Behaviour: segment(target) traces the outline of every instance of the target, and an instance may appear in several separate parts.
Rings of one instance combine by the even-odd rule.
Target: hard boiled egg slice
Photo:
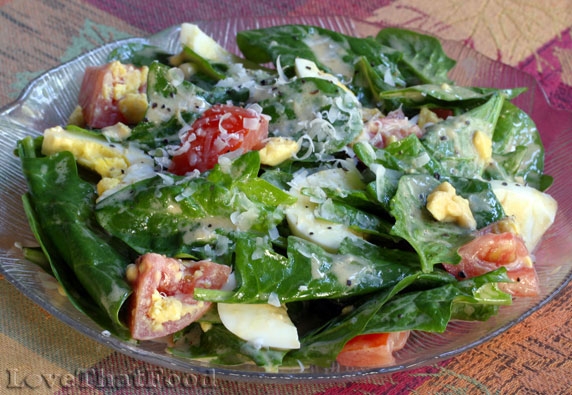
[[[557,208],[557,201],[549,195],[541,192],[531,187],[525,186],[521,184],[496,181],[491,181],[491,185],[495,194],[502,206],[506,214],[514,217],[519,230],[519,234],[523,239],[529,251],[533,251],[544,234],[554,221]]]
[[[184,23],[181,25],[180,40],[181,44],[185,45],[202,57],[214,61],[224,63],[233,63],[233,55],[227,51],[215,41],[201,30],[196,24]]]
[[[296,327],[292,323],[284,307],[278,307],[268,304],[232,304],[218,303],[217,306],[220,318],[224,326],[231,332],[242,339],[252,343],[257,347],[270,347],[284,349],[296,349],[300,348],[300,344]]]
[[[358,238],[359,236],[347,227],[341,224],[337,224],[316,218],[314,211],[319,206],[311,198],[301,193],[302,188],[307,187],[326,187],[332,189],[350,190],[357,189],[363,189],[364,185],[357,170],[332,169],[328,169],[306,176],[302,174],[295,177],[292,181],[289,193],[298,198],[297,202],[289,207],[285,210],[287,221],[291,231],[294,235],[316,243],[327,250],[335,252],[345,238]]]

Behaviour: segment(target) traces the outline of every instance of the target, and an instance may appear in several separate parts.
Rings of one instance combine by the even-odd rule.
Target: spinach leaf
[[[312,197],[317,201],[322,201],[326,199],[331,199],[335,202],[339,202],[370,213],[378,213],[380,204],[375,198],[369,195],[366,189],[346,189],[326,187],[304,187],[300,190],[303,195]]]
[[[397,240],[389,234],[392,227],[390,222],[382,219],[377,215],[366,212],[347,204],[327,199],[316,208],[315,213],[316,218],[339,224],[343,224],[353,230],[393,240]]]
[[[422,137],[421,141],[431,156],[440,162],[445,172],[450,175],[471,178],[481,176],[488,163],[488,158],[482,158],[473,141],[477,133],[482,133],[487,138],[491,139],[504,102],[504,95],[493,95],[486,103],[463,114],[455,117],[450,117],[446,120],[435,124],[427,128],[426,134]]]
[[[177,116],[174,116],[166,122],[158,123],[158,124],[151,122],[141,122],[134,127],[130,136],[127,140],[136,142],[144,149],[148,151],[155,148],[163,147],[167,145],[175,145],[182,144],[178,134],[184,125],[180,123]],[[183,112],[181,115],[182,120],[187,124],[191,124],[199,117],[199,113],[187,112]]]
[[[456,190],[457,194],[469,200],[470,207],[479,229],[491,223],[502,219],[505,215],[503,210],[492,190],[489,183],[475,179],[452,178],[442,178],[438,180],[428,175],[406,175],[400,179],[397,191],[391,202],[391,215],[397,220],[391,233],[407,240],[419,254],[422,271],[431,273],[434,264],[441,263],[457,264],[461,259],[456,250],[473,239],[471,230],[452,223],[440,222],[436,221],[426,208],[427,196],[439,185],[445,181],[450,182]]]
[[[522,182],[521,178],[535,189],[544,190],[551,184],[551,177],[543,175],[544,163],[544,148],[540,136],[532,119],[524,112],[510,102],[505,101],[492,137],[493,143],[493,156],[496,162],[487,169],[487,175],[491,178]]]
[[[355,66],[356,70],[355,77],[350,86],[364,107],[378,107],[386,112],[393,110],[399,107],[399,102],[395,100],[382,98],[381,93],[385,91],[392,91],[396,89],[395,82],[391,73],[385,73],[382,75],[375,70],[366,57],[362,56],[356,61]]]
[[[367,301],[347,314],[336,317],[325,325],[310,332],[300,339],[301,345],[300,349],[291,351],[286,355],[284,363],[288,365],[295,364],[300,361],[306,364],[312,364],[325,367],[329,367],[347,342],[362,332],[371,318],[387,301],[425,275],[425,274],[418,272],[405,277],[389,288],[369,297]],[[443,284],[450,282],[452,278],[446,274],[441,278]]]
[[[32,138],[27,138],[19,143],[19,150],[23,171],[28,183],[29,192],[24,198],[24,205],[33,230],[50,262],[53,273],[62,284],[74,305],[105,327],[121,336],[126,336],[126,330],[119,317],[119,311],[132,290],[123,278],[128,259],[111,246],[98,229],[93,217],[95,192],[93,186],[79,178],[75,159],[71,153],[65,152],[42,158],[36,157]],[[86,292],[91,298],[89,303],[82,299]]]
[[[461,282],[451,282],[451,277],[444,273],[440,279],[440,285],[438,278],[434,274],[432,279],[439,287],[412,293],[414,295],[424,295],[419,298],[425,302],[420,304],[421,310],[418,322],[413,316],[403,314],[407,309],[417,307],[407,305],[407,302],[415,302],[415,298],[399,293],[408,287],[423,279],[429,274],[416,273],[404,278],[390,289],[385,290],[371,297],[348,314],[336,317],[327,324],[305,335],[301,340],[301,349],[288,352],[283,363],[293,365],[298,360],[304,363],[326,367],[330,366],[347,342],[356,336],[363,334],[416,329],[436,331],[442,331],[451,317],[450,311],[442,305],[450,305],[458,299],[477,300],[479,304],[489,302],[479,297],[483,287],[489,289],[492,282],[509,281],[504,267],[493,272],[488,273],[465,284]],[[494,303],[510,304],[510,295],[503,294],[502,301],[499,294],[499,299]],[[430,296],[435,296],[437,300],[432,300]]]
[[[365,38],[356,38],[318,27],[298,25],[286,25],[261,29],[244,31],[237,33],[237,45],[246,58],[257,63],[273,62],[276,66],[278,57],[280,57],[280,65],[288,72],[298,57],[313,61],[322,70],[342,77],[343,81],[347,82],[351,81],[354,75],[354,62],[357,57],[364,56],[379,75],[390,74],[396,85],[405,85],[396,64],[401,55],[399,52],[383,45],[371,37]]]
[[[186,80],[179,81],[174,73],[169,73],[170,67],[154,61],[149,67],[147,87],[147,97],[149,104],[146,114],[147,120],[155,125],[164,123],[170,120],[179,113],[201,114],[210,105],[231,101],[236,105],[244,105],[249,96],[249,91],[245,89],[236,89],[232,87],[215,87],[210,90],[203,89]],[[194,116],[186,114],[187,118]]]
[[[268,371],[274,371],[282,364],[282,360],[287,351],[267,348],[258,348],[254,345],[241,339],[229,331],[223,325],[215,324],[206,332],[202,332],[200,336],[200,340],[198,345],[190,345],[187,349],[175,348],[168,349],[173,355],[197,359],[207,358],[211,363],[223,365],[237,365],[250,361],[254,361],[258,366],[262,366]]]
[[[170,63],[168,58],[172,55],[155,46],[139,43],[129,43],[120,46],[111,51],[108,55],[107,62],[109,62],[117,60],[124,64],[132,64],[137,67],[148,66],[155,61],[166,64]]]
[[[408,85],[416,85],[420,83],[451,83],[447,76],[448,71],[454,67],[456,62],[445,54],[438,39],[433,37],[407,30],[396,28],[384,28],[376,35],[376,40],[385,46],[390,47],[400,52],[402,55],[399,65],[401,71]]]
[[[407,107],[414,108],[425,106],[432,108],[443,108],[460,107],[470,109],[482,104],[489,100],[494,94],[503,95],[508,100],[510,100],[527,90],[527,88],[502,89],[471,87],[452,86],[448,84],[435,85],[429,84],[427,85],[418,85],[396,90],[387,90],[379,93],[380,100],[384,100],[391,99],[400,103]]]
[[[398,295],[383,305],[369,321],[364,329],[362,334],[394,332],[409,330],[420,330],[430,332],[444,332],[454,310],[457,318],[468,318],[473,320],[479,318],[486,317],[497,308],[485,308],[480,306],[511,305],[511,296],[500,291],[497,286],[496,282],[509,282],[505,267],[495,271],[470,279],[460,282],[445,285],[440,287],[422,291],[403,293]],[[469,314],[468,304],[474,308],[478,309],[479,314]],[[459,307],[454,307],[457,303],[467,310],[462,312]]]
[[[430,155],[415,135],[411,135],[403,139],[392,143],[384,149],[379,149],[372,147],[368,142],[360,142],[355,144],[353,148],[358,158],[368,166],[377,178],[367,186],[367,192],[378,200],[388,212],[390,209],[390,201],[397,190],[399,180],[403,174],[429,174],[439,178],[443,171],[441,165]]]
[[[315,244],[294,236],[288,237],[288,258],[275,253],[267,240],[245,234],[236,241],[236,253],[235,270],[238,287],[234,292],[204,289],[195,289],[194,297],[199,300],[204,300],[229,303],[267,303],[273,293],[281,303],[322,298],[336,298],[367,293],[391,286],[417,270],[418,260],[416,254],[403,251],[381,248],[365,241],[345,239],[342,243],[337,254],[331,254]]]
[[[96,216],[101,226],[111,234],[125,242],[140,254],[151,251],[170,256],[180,256],[184,254],[205,259],[209,256],[198,247],[215,243],[213,253],[219,253],[223,256],[215,259],[227,262],[233,250],[228,249],[229,239],[221,236],[221,232],[239,229],[265,233],[283,220],[283,212],[279,206],[291,204],[296,199],[269,183],[257,177],[260,161],[258,151],[252,151],[237,158],[226,169],[220,165],[196,178],[189,178],[167,175],[153,177],[133,184],[100,201],[96,208]],[[220,228],[219,233],[214,230]]]
[[[291,137],[297,139],[306,136],[310,138],[314,154],[319,157],[324,154],[337,152],[352,141],[362,131],[363,123],[361,116],[360,105],[355,96],[346,92],[340,87],[326,80],[317,78],[294,79],[287,83],[271,87],[275,95],[258,102],[263,108],[263,112],[271,117],[269,128],[269,135]],[[311,147],[302,147],[303,152]],[[306,138],[303,143],[308,143]]]
[[[197,67],[198,71],[204,74],[214,81],[218,81],[227,77],[222,73],[217,69],[217,64],[210,61],[204,58],[198,54],[190,48],[183,44],[182,59],[184,61],[188,61],[192,63]]]

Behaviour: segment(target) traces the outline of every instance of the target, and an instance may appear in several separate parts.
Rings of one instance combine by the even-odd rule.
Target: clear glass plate
[[[367,375],[394,372],[428,364],[453,356],[488,340],[513,326],[553,298],[572,278],[572,185],[569,178],[572,174],[572,113],[551,107],[537,82],[530,75],[489,59],[457,42],[449,41],[443,42],[446,53],[459,61],[450,76],[458,85],[487,86],[502,88],[526,86],[530,89],[514,102],[531,115],[539,129],[546,148],[546,172],[556,178],[549,192],[560,203],[556,221],[547,233],[536,254],[542,292],[538,298],[520,298],[511,306],[502,308],[497,316],[484,323],[452,322],[443,334],[415,332],[404,349],[396,353],[396,365],[374,369],[359,369],[334,366],[330,368],[282,369],[276,373],[267,373],[253,365],[230,367],[217,366],[204,362],[175,357],[165,352],[164,345],[152,342],[130,343],[103,334],[101,328],[73,307],[66,298],[58,294],[56,281],[33,264],[25,260],[15,243],[35,244],[22,208],[21,197],[26,188],[19,161],[12,153],[17,140],[29,135],[39,135],[45,128],[65,123],[76,103],[83,73],[86,66],[104,63],[107,55],[114,47],[129,42],[152,43],[174,53],[178,48],[178,27],[173,27],[149,37],[124,40],[103,46],[49,71],[30,83],[18,100],[0,110],[0,203],[0,272],[23,293],[48,312],[84,334],[129,356],[169,368],[188,372],[209,373],[215,372],[218,377],[236,380],[284,382],[306,380],[319,381],[346,380]],[[358,36],[376,35],[380,26],[344,17],[279,17],[275,18],[246,18],[199,22],[201,28],[230,50],[236,52],[235,35],[240,30],[290,23],[312,24]]]

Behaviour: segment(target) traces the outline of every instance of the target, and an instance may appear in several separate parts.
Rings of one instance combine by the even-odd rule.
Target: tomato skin
[[[449,116],[453,116],[454,114],[453,110],[447,109],[436,108],[432,108],[431,111],[435,113],[438,117],[444,120],[446,120]]]
[[[443,264],[446,270],[460,280],[481,275],[503,266],[507,269],[507,276],[516,283],[498,283],[500,289],[514,296],[537,296],[539,292],[538,278],[527,249],[521,237],[509,232],[499,234],[491,233],[485,233],[460,248],[459,253],[462,259],[458,265]]]
[[[140,80],[138,84],[129,87],[130,91],[125,90],[125,93],[145,93],[146,87],[146,82],[147,68],[138,68],[132,65],[123,65],[116,61],[101,66],[87,67],[84,74],[77,103],[81,106],[84,120],[87,125],[92,128],[102,128],[113,125],[119,122],[129,123],[129,121],[121,111],[119,105],[122,98],[115,94],[114,89],[117,85],[126,83],[127,80]]]
[[[178,175],[183,175],[196,169],[202,172],[213,168],[217,163],[220,155],[240,149],[244,152],[263,148],[263,141],[268,135],[268,118],[251,110],[240,107],[225,105],[215,105],[204,112],[202,116],[194,122],[189,133],[185,136],[182,146],[189,142],[189,148],[184,152],[174,156],[169,171]],[[221,132],[221,128],[226,130],[226,135]],[[249,127],[248,123],[254,123],[253,127]]]
[[[370,334],[356,336],[347,343],[337,357],[338,363],[343,366],[354,367],[381,367],[393,364],[395,360],[392,353],[401,349],[405,346],[410,333],[410,331],[402,331],[402,332]]]
[[[129,313],[129,325],[132,337],[139,340],[148,340],[168,335],[182,329],[201,317],[211,306],[211,302],[200,302],[193,299],[194,288],[220,289],[226,282],[230,273],[230,267],[207,261],[184,263],[179,260],[152,253],[148,253],[138,258],[136,262],[137,277],[132,284],[134,291],[131,301],[131,305]],[[155,290],[166,297],[171,297],[181,302],[183,306],[192,307],[191,311],[175,321],[167,321],[158,326],[153,326],[154,322],[149,313],[152,306],[152,296]]]

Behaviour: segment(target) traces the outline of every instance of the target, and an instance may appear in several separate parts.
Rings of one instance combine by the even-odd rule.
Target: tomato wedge
[[[132,65],[125,65],[115,61],[105,65],[86,68],[81,85],[78,102],[82,109],[83,118],[86,124],[93,128],[101,128],[114,125],[119,122],[130,124],[139,123],[142,119],[147,107],[145,91],[148,71],[147,67],[138,68]]]
[[[381,367],[390,365],[394,363],[393,351],[398,351],[404,347],[411,331],[402,331],[402,332],[370,334],[356,336],[347,343],[337,357],[338,363],[343,366],[356,367]]]
[[[174,156],[169,171],[178,175],[183,175],[196,169],[202,172],[213,168],[218,161],[220,155],[240,149],[244,152],[260,149],[264,146],[263,141],[268,135],[268,118],[252,110],[228,105],[215,105],[204,112],[202,116],[193,123],[190,130],[183,139],[181,147],[184,151]]]
[[[128,268],[127,276],[134,290],[129,315],[129,325],[132,337],[139,340],[148,340],[168,335],[182,329],[201,317],[209,308],[212,303],[193,299],[194,288],[220,289],[226,282],[230,272],[230,267],[208,261],[192,262],[185,262],[153,253],[148,253],[138,258],[134,266]]]
[[[460,280],[481,275],[503,266],[507,269],[507,275],[515,283],[499,283],[500,289],[514,296],[537,296],[539,292],[538,278],[528,251],[522,238],[510,232],[500,233],[486,233],[479,236],[459,249],[459,255],[463,258],[458,265],[443,264],[446,270]]]

